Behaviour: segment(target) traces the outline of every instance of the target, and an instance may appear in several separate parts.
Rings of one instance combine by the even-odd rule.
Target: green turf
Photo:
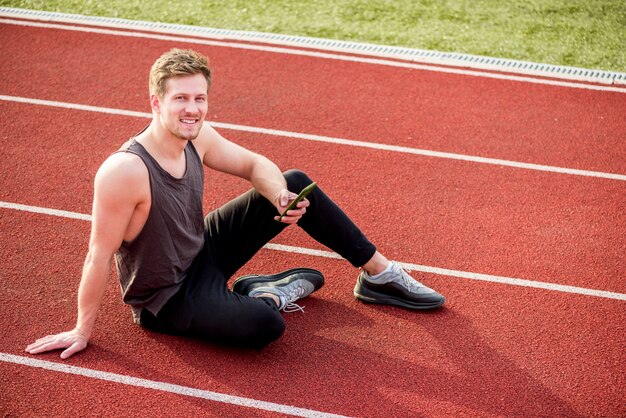
[[[483,55],[606,70],[626,71],[626,0],[616,0],[362,0],[195,0],[183,1],[161,0],[0,0],[2,6],[185,24],[232,29],[290,34]]]

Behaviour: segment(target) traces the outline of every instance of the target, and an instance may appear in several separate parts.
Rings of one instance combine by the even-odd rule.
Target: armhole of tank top
[[[130,153],[139,157],[142,162],[146,168],[149,177],[150,199],[150,209],[148,213],[148,218],[146,218],[146,224],[153,210],[153,191],[152,182],[153,180],[152,175],[144,158],[144,157],[137,152],[129,149],[131,145],[135,142],[133,137],[133,142],[125,149],[114,152],[114,154],[119,153]],[[139,238],[143,231],[143,227],[137,236],[133,241],[129,241],[123,240],[122,242],[122,246],[129,246]]]

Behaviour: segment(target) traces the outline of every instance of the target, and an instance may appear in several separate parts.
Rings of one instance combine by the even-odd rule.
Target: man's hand
[[[302,216],[306,213],[306,208],[311,204],[306,198],[296,204],[296,208],[288,211],[287,214],[280,219],[280,216],[275,216],[274,220],[284,223],[292,224],[298,222]],[[275,199],[275,203],[279,213],[282,213],[287,207],[291,201],[295,199],[298,195],[285,189],[283,189]]]
[[[27,346],[25,351],[31,354],[36,354],[57,349],[67,348],[61,354],[61,359],[66,359],[77,352],[81,351],[87,346],[88,338],[75,329],[74,330],[44,337]]]

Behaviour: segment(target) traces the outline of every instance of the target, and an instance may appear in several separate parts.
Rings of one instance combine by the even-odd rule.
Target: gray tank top
[[[138,236],[131,242],[124,241],[115,255],[116,266],[124,302],[131,306],[134,322],[139,323],[141,310],[145,309],[156,315],[163,306],[179,289],[192,262],[204,245],[204,232],[202,198],[204,183],[203,167],[199,155],[190,140],[185,148],[186,170],[182,178],[175,178],[162,168],[140,143],[133,141],[127,149],[119,152],[130,152],[139,156],[145,164],[149,173],[151,193],[151,205],[147,221]]]

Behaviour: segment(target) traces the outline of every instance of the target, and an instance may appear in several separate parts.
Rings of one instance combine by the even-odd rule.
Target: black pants
[[[161,332],[194,336],[220,343],[260,348],[279,338],[284,331],[285,323],[274,301],[268,298],[252,298],[232,293],[227,287],[228,279],[257,253],[261,248],[289,225],[274,220],[278,210],[267,200],[253,189],[207,215],[205,219],[205,245],[188,272],[182,287],[166,304],[156,316],[145,310],[141,313],[141,322],[146,328]],[[333,201],[318,188],[307,197],[311,204],[298,223],[311,237],[338,253],[356,267],[362,266],[374,255],[375,247]],[[313,181],[303,172],[294,169],[284,173],[290,191],[298,192]]]

